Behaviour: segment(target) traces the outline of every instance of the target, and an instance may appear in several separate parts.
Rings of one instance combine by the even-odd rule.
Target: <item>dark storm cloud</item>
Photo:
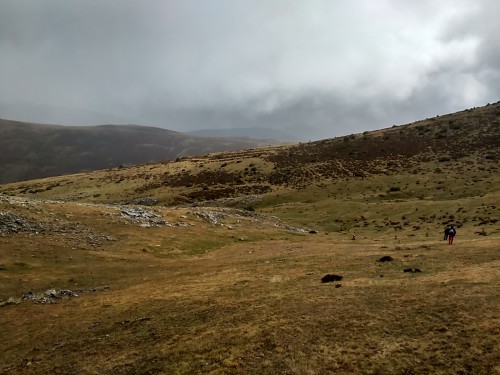
[[[492,0],[407,1],[385,0],[374,1],[224,0],[202,1],[194,0],[2,0],[0,8],[0,117],[33,121],[71,124],[110,123],[133,123],[161,126],[176,130],[207,128],[264,126],[288,130],[304,139],[334,136],[383,127],[493,102],[500,99],[500,32],[497,20],[500,4]]]

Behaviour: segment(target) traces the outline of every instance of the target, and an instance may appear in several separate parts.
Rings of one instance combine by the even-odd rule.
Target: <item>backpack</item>
[[[448,233],[450,236],[454,236],[456,234],[456,230],[454,228],[450,228]]]

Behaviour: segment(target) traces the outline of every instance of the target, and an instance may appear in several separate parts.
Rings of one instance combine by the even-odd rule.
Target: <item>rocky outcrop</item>
[[[30,232],[37,233],[43,231],[43,229],[41,225],[26,218],[17,214],[7,211],[0,211],[0,233],[7,233]]]

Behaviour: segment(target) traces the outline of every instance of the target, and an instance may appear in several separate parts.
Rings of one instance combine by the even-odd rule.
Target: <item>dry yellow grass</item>
[[[60,223],[74,223],[115,239],[94,245],[87,243],[88,232],[63,235],[55,232],[36,235],[22,234],[0,236],[0,254],[3,264],[0,293],[3,299],[30,290],[41,292],[48,288],[89,289],[106,285],[109,289],[83,292],[79,297],[59,300],[57,304],[44,305],[29,302],[1,307],[1,372],[8,374],[33,373],[127,374],[277,374],[343,374],[362,373],[385,374],[495,374],[500,364],[500,314],[498,237],[457,237],[456,245],[448,246],[440,238],[412,237],[401,242],[388,232],[353,241],[344,233],[295,234],[249,217],[226,216],[216,227],[194,215],[192,209],[157,209],[169,221],[183,220],[191,226],[144,228],[125,221],[114,207],[56,203],[38,204],[30,207],[8,206],[10,210],[42,221],[45,215]],[[340,287],[319,282],[326,272],[343,275]],[[376,262],[382,255],[391,255],[395,260],[385,263]],[[422,273],[403,273],[407,267],[418,267]]]

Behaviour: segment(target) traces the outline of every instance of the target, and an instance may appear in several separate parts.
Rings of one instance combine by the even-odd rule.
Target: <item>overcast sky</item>
[[[26,121],[67,124],[131,123],[158,126],[181,131],[205,128],[224,128],[257,126],[279,129],[303,139],[319,139],[386,127],[495,102],[500,99],[500,1],[493,0],[107,0],[0,0],[0,117]]]

